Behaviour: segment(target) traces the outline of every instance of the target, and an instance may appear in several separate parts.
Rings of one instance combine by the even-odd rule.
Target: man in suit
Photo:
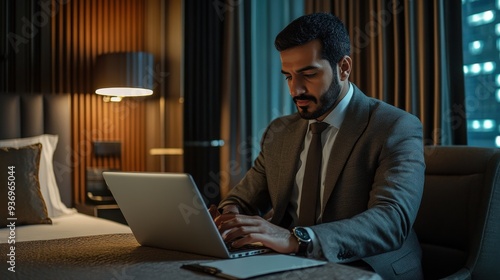
[[[415,116],[375,99],[368,97],[348,80],[352,67],[349,36],[343,23],[332,14],[318,13],[300,17],[291,23],[277,35],[275,45],[280,53],[283,74],[288,82],[291,95],[299,112],[273,120],[263,135],[260,152],[253,166],[242,180],[219,205],[222,212],[215,220],[224,238],[236,247],[259,241],[276,252],[289,253],[372,269],[386,279],[422,279],[421,252],[417,238],[412,228],[422,196],[424,177],[423,139],[421,123]],[[315,204],[302,203],[312,191],[306,161],[308,150],[312,145],[311,124],[316,122],[326,123],[326,129],[321,134],[321,165],[318,169],[320,182]],[[312,223],[302,222],[307,210],[314,215]],[[271,210],[273,214],[268,220],[262,217]]]

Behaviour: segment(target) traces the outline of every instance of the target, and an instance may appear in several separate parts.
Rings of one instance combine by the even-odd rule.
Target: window
[[[468,137],[469,146],[500,147],[500,0],[462,0],[463,51],[464,61],[463,69],[465,80],[466,106]]]

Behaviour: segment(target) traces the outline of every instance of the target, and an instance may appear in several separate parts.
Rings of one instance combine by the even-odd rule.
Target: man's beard
[[[335,75],[327,91],[320,96],[319,101],[313,96],[307,95],[300,95],[293,98],[293,99],[296,104],[296,100],[310,100],[318,105],[315,111],[311,111],[306,107],[298,107],[298,111],[302,118],[307,119],[316,119],[323,115],[331,109],[332,109],[340,94],[341,87],[338,81],[335,79],[336,75]]]

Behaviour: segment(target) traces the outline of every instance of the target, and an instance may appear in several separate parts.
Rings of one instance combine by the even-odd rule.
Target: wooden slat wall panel
[[[53,18],[52,25],[52,54],[53,64],[52,80],[55,92],[68,92],[72,94],[72,141],[74,172],[74,203],[84,202],[85,196],[85,171],[87,167],[106,167],[119,168],[130,171],[144,171],[146,163],[145,134],[145,102],[139,99],[126,99],[119,103],[104,103],[101,97],[94,94],[94,90],[92,86],[92,69],[96,56],[102,53],[124,51],[144,51],[144,18],[145,0],[86,0],[60,1],[52,0],[53,7],[57,12]],[[98,158],[92,155],[92,144],[94,140],[109,141],[122,141],[122,155],[121,160],[116,158]]]

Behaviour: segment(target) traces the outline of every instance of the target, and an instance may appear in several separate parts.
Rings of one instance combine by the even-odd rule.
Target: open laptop
[[[134,235],[140,245],[206,255],[222,258],[234,258],[254,255],[269,252],[269,248],[233,249],[228,249],[217,229],[195,183],[189,174],[181,173],[154,173],[132,172],[111,172],[107,171],[102,174]]]

